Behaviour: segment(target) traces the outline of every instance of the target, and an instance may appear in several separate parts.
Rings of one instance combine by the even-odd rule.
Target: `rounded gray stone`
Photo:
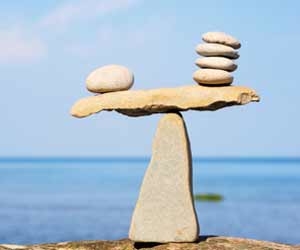
[[[197,53],[203,56],[219,56],[235,59],[239,58],[239,56],[238,51],[234,50],[232,47],[220,44],[214,43],[204,43],[197,45],[196,50]]]
[[[89,91],[96,93],[101,93],[118,91],[130,89],[134,81],[134,77],[132,72],[127,68],[123,66],[119,65],[106,65],[95,70],[89,74],[86,80],[86,86]]]
[[[200,84],[211,85],[229,85],[231,84],[233,80],[233,76],[228,72],[223,70],[215,69],[199,69],[193,74],[193,78],[196,82]]]
[[[203,41],[210,43],[217,43],[226,45],[231,47],[235,49],[239,49],[241,46],[240,42],[234,37],[230,35],[223,32],[219,32],[215,31],[216,32],[208,32],[204,34],[203,35],[202,37]]]
[[[201,58],[198,58],[195,62],[196,65],[202,68],[220,69],[232,72],[233,71],[237,69],[237,65],[233,60],[223,57],[205,57]]]

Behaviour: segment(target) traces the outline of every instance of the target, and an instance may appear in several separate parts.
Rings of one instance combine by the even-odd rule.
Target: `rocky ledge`
[[[270,250],[300,250],[300,246],[294,246],[263,241],[247,239],[227,237],[203,236],[195,243],[169,243],[165,244],[147,243],[135,243],[129,240],[105,241],[93,241],[71,242],[25,246],[11,245],[0,245],[0,250],[10,250],[14,249],[33,250],[103,250],[133,250],[137,249],[144,250],[204,250],[239,250],[243,249]]]
[[[192,85],[173,88],[167,88],[147,90],[132,90],[113,92],[87,97],[80,100],[72,107],[71,112],[72,115],[79,118],[86,117],[92,114],[105,110],[109,111],[114,110],[120,113],[130,116],[136,116],[149,115],[155,113],[159,113],[192,110],[216,110],[227,106],[248,104],[250,102],[259,101],[259,96],[255,91],[247,87],[235,86],[211,87]]]

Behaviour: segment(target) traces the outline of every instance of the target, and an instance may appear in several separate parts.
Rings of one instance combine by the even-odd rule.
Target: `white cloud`
[[[46,53],[46,49],[44,45],[41,40],[31,35],[27,35],[19,29],[12,29],[8,30],[0,30],[0,63],[14,63],[31,62],[35,61],[39,59]]]
[[[140,0],[78,0],[76,1],[72,1],[66,2],[55,9],[42,18],[39,24],[44,27],[51,27],[57,29],[64,28],[76,21],[88,20],[89,19],[115,11],[121,9],[128,8]]]
[[[86,22],[96,17],[114,12],[120,10],[126,9],[132,6],[140,0],[69,0],[67,1],[61,1],[59,5],[53,10],[51,10],[37,22],[29,24],[21,28],[12,24],[11,27],[4,30],[0,30],[0,63],[14,63],[31,62],[36,61],[47,53],[47,48],[52,46],[50,37],[51,38],[55,36],[55,31],[61,29],[74,25],[78,21]],[[59,46],[64,47],[60,42]]]

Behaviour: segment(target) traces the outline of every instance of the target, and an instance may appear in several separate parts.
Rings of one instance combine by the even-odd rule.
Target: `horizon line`
[[[111,161],[118,162],[125,161],[136,162],[140,162],[149,161],[151,158],[151,156],[0,156],[0,163],[19,162],[26,162],[30,163],[41,162],[73,162],[71,163],[90,162]],[[212,162],[263,162],[267,163],[268,162],[272,163],[279,162],[300,162],[300,156],[196,156],[192,157],[193,161]]]

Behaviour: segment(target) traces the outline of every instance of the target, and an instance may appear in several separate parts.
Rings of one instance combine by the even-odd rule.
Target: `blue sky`
[[[225,31],[239,38],[242,44],[238,61],[239,67],[234,74],[234,84],[248,86],[257,90],[262,98],[261,102],[212,112],[184,112],[194,156],[300,156],[300,116],[298,110],[300,106],[299,61],[300,56],[299,1],[266,1],[212,0],[170,1],[115,0],[39,1],[28,0],[26,1],[0,1],[0,80],[1,84],[0,99],[1,114],[0,137],[0,156],[142,156],[151,154],[151,144],[158,120],[161,115],[138,118],[130,118],[111,112],[102,113],[86,119],[74,119],[69,114],[69,109],[77,99],[90,95],[86,90],[84,81],[89,72],[102,65],[114,63],[126,65],[135,73],[135,82],[134,89],[145,89],[193,84],[192,75],[197,68],[194,64],[196,58],[195,47],[201,40],[201,34],[213,30]]]

